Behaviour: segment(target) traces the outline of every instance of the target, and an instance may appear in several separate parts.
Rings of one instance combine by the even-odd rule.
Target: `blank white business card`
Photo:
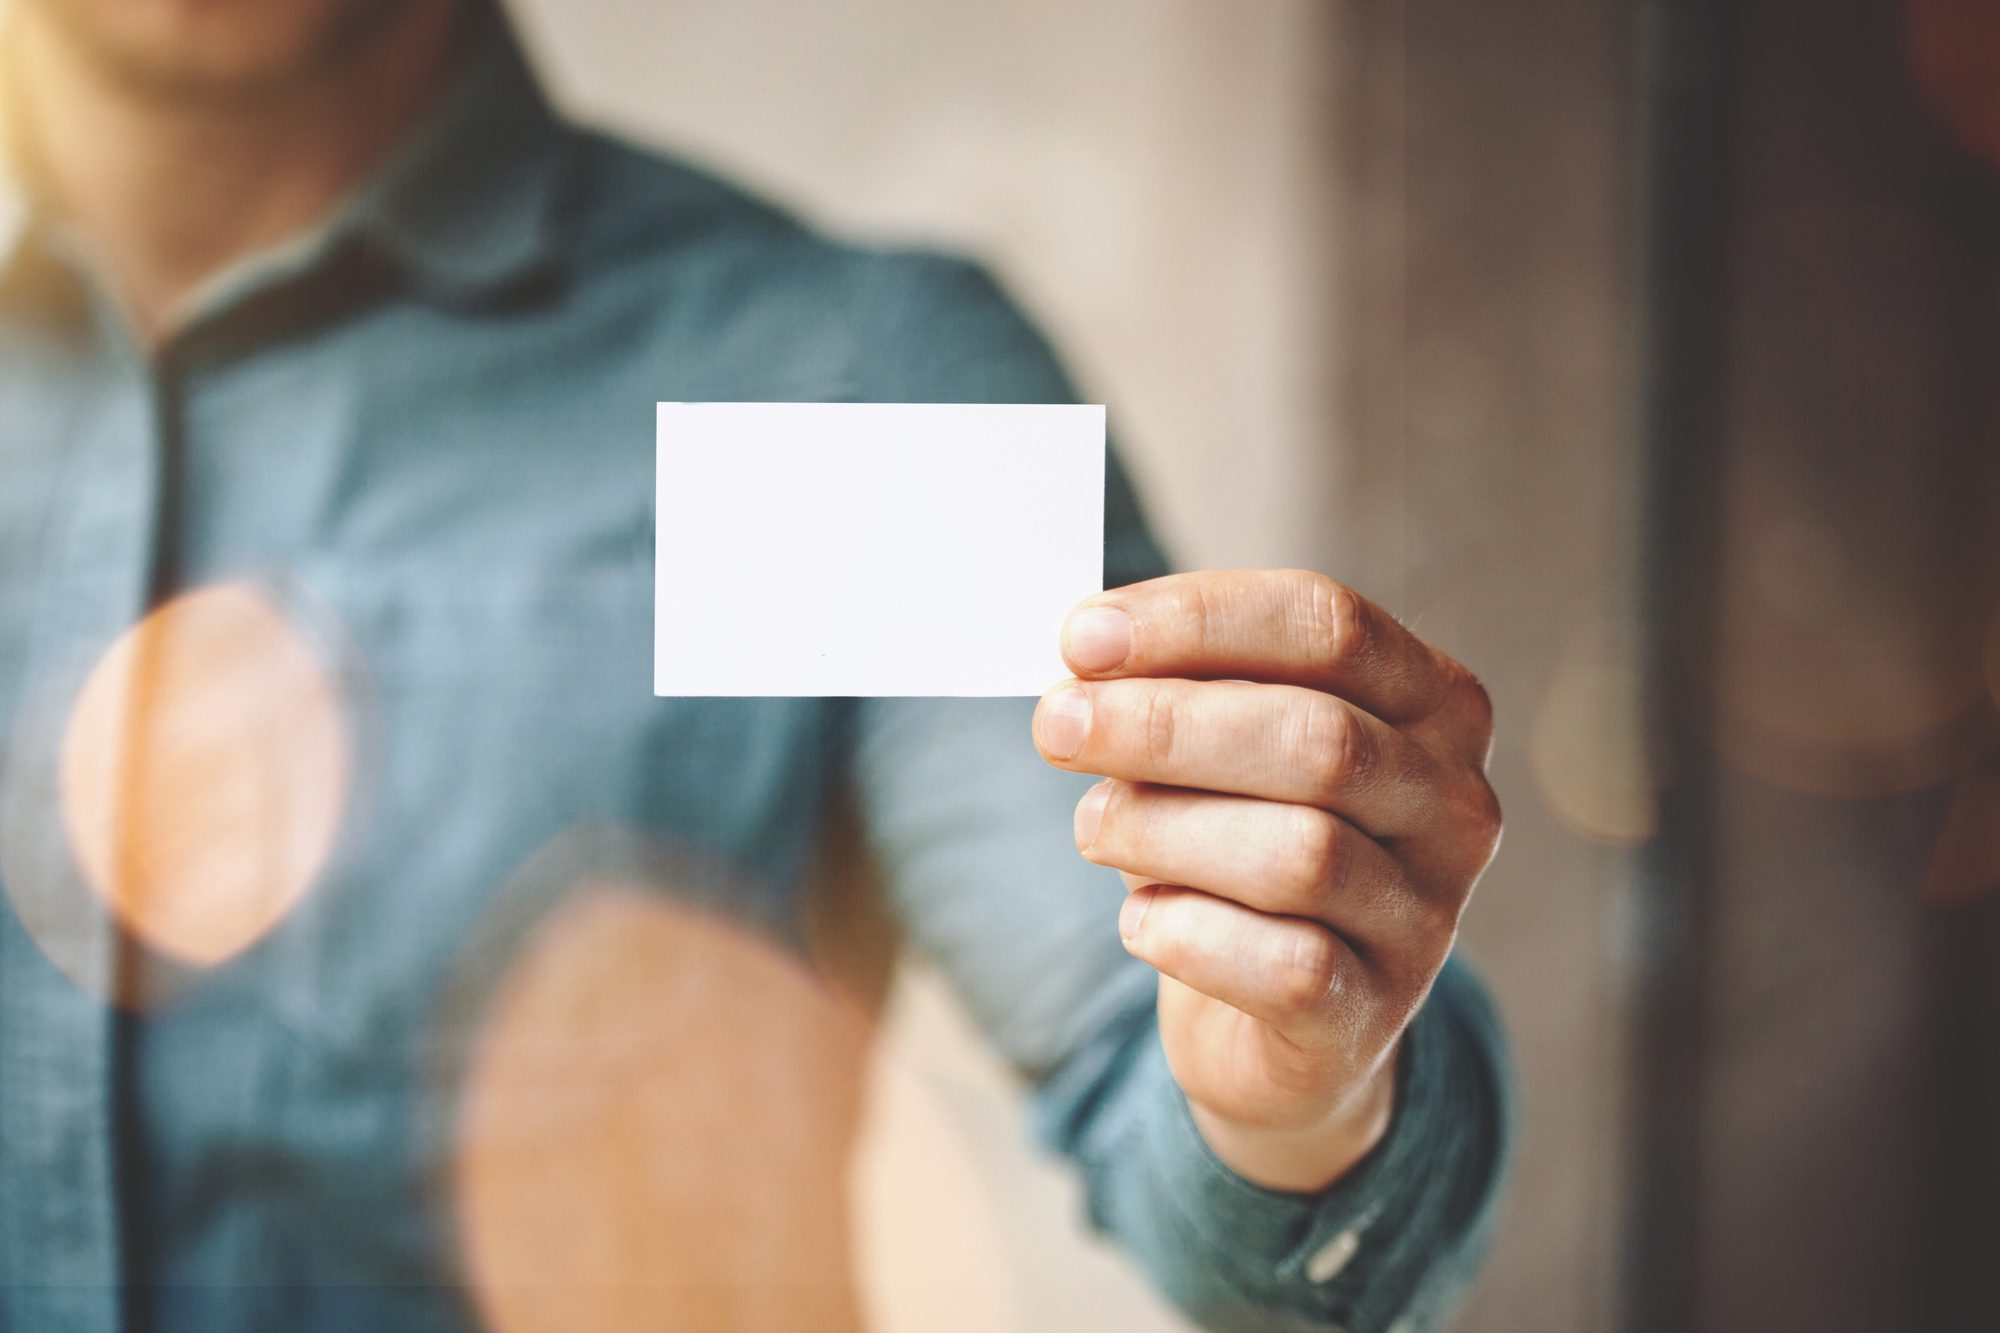
[[[1101,406],[1022,405],[661,403],[658,407],[655,693],[664,696],[1034,696],[1069,675],[1057,647],[1063,618],[1078,601],[1102,589],[1105,413]]]

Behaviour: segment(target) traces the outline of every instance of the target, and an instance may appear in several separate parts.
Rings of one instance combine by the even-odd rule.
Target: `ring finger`
[[[1262,912],[1318,920],[1340,933],[1360,954],[1375,955],[1390,941],[1415,942],[1434,924],[1448,932],[1451,923],[1431,921],[1441,910],[1412,890],[1400,865],[1384,848],[1341,817],[1317,808],[1107,779],[1087,793],[1076,808],[1076,842],[1084,857],[1143,881],[1190,886]]]

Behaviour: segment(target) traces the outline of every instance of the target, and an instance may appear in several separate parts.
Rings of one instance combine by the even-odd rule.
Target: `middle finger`
[[[1329,926],[1366,957],[1434,944],[1431,928],[1441,922],[1447,948],[1455,916],[1447,902],[1434,902],[1409,882],[1402,866],[1379,845],[1341,817],[1312,807],[1108,780],[1087,792],[1075,814],[1078,849],[1087,860],[1125,872],[1129,882],[1190,886],[1268,914],[1305,917]]]
[[[1221,792],[1313,806],[1337,813],[1374,837],[1396,837],[1418,831],[1438,802],[1438,766],[1423,747],[1363,710],[1335,696],[1298,686],[1129,677],[1105,682],[1067,682],[1044,696],[1034,718],[1034,736],[1046,760],[1057,767],[1137,782]]]

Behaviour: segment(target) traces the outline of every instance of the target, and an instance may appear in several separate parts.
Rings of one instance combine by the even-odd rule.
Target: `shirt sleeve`
[[[911,945],[941,966],[981,1028],[1035,1088],[1038,1133],[1082,1170],[1091,1222],[1120,1241],[1162,1291],[1209,1330],[1415,1330],[1440,1319],[1475,1268],[1499,1191],[1511,1106],[1500,1029],[1474,978],[1457,962],[1448,966],[1404,1038],[1395,1116],[1382,1144],[1330,1189],[1314,1196],[1270,1191],[1240,1178],[1208,1150],[1164,1061],[1155,1018],[1156,974],[1123,951],[1115,925],[1123,887],[1117,874],[1083,861],[1072,844],[1071,812],[1091,779],[1048,768],[1028,739],[1033,700],[878,699],[859,705],[851,773],[867,838]],[[921,259],[896,276],[898,316],[876,353],[910,377],[900,383],[875,381],[870,395],[893,401],[1075,402],[1074,392],[1041,339],[981,272],[955,261]],[[1155,575],[1165,567],[1115,459],[1107,478],[1107,587]]]

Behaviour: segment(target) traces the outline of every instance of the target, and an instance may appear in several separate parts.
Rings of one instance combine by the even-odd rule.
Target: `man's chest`
[[[146,994],[241,993],[290,1025],[356,1050],[447,985],[465,946],[502,913],[533,915],[565,890],[534,881],[552,846],[587,868],[600,845],[621,864],[636,847],[684,868],[664,890],[785,933],[840,741],[834,709],[807,701],[657,700],[651,696],[652,401],[690,386],[634,355],[562,358],[563,339],[529,329],[390,325],[318,335],[276,356],[169,359],[160,364],[48,351],[0,366],[0,793],[9,813],[0,847],[0,879],[24,920],[109,923],[134,943]],[[101,950],[107,931],[66,926],[45,950]],[[68,973],[102,978],[103,959],[57,956]]]

